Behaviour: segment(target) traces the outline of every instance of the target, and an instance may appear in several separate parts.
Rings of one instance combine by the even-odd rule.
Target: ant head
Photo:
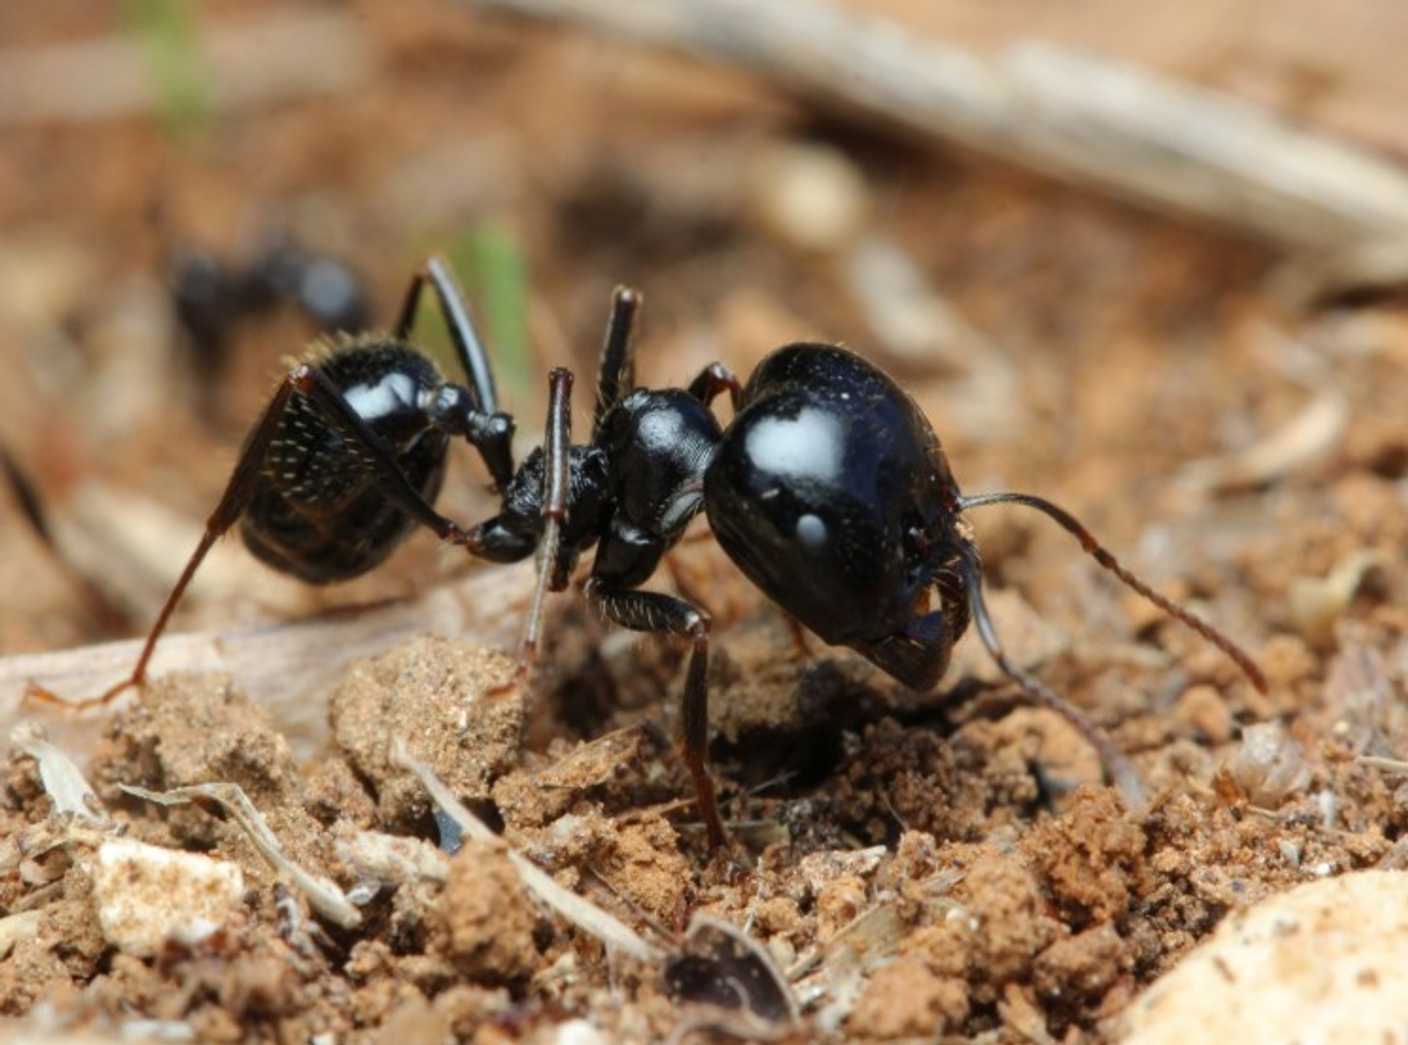
[[[917,691],[926,691],[937,685],[947,669],[955,636],[949,629],[944,611],[934,610],[914,618],[903,629],[877,640],[852,642],[851,647],[895,679]]]
[[[878,639],[849,643],[856,650],[893,677],[915,690],[924,691],[935,687],[948,668],[952,647],[967,629],[970,618],[970,576],[959,564],[970,559],[976,566],[978,554],[969,528],[961,518],[945,516],[941,527],[911,530],[906,539],[906,557],[910,564],[910,615],[901,628]],[[932,541],[932,533],[942,533],[942,541]]]

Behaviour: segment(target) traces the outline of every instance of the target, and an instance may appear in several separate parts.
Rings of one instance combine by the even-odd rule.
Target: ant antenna
[[[1268,684],[1264,674],[1248,653],[1212,626],[1194,614],[1153,589],[1119,563],[1074,516],[1050,502],[1035,496],[1021,493],[1003,492],[958,497],[960,511],[988,505],[1010,503],[1033,508],[1045,514],[1078,539],[1086,552],[1129,587],[1174,618],[1182,622],[1233,660],[1259,693],[1268,693]],[[978,608],[978,598],[974,602],[975,615]],[[994,649],[994,643],[988,642],[989,648]]]
[[[1034,703],[1056,713],[1069,722],[1096,751],[1109,778],[1120,791],[1131,809],[1144,807],[1144,790],[1128,759],[1116,748],[1107,734],[1093,723],[1082,711],[1035,678],[1016,667],[1007,657],[995,630],[982,593],[982,574],[976,551],[969,546],[967,553],[959,557],[958,564],[966,586],[971,614],[981,639],[1000,669],[1015,682]]]

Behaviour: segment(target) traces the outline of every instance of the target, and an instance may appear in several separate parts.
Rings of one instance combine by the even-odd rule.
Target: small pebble
[[[238,865],[198,854],[162,848],[127,839],[114,839],[99,846],[93,878],[93,898],[104,939],[123,952],[145,958],[160,954],[169,942],[193,947],[221,929],[241,903],[244,890],[243,875]]]
[[[776,235],[798,248],[820,252],[836,251],[854,241],[863,230],[870,211],[869,192],[860,169],[841,151],[825,146],[795,143],[766,150],[758,164],[753,185],[754,204],[761,218]]]

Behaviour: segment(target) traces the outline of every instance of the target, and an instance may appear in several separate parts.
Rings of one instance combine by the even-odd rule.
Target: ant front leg
[[[707,678],[710,620],[704,612],[684,600],[662,593],[610,588],[599,576],[593,576],[586,582],[585,595],[607,619],[627,629],[656,634],[670,634],[688,638],[692,644],[681,705],[680,740],[683,758],[693,781],[700,814],[705,826],[709,848],[715,850],[726,845],[727,836],[718,806],[714,783],[708,767],[708,699]]]

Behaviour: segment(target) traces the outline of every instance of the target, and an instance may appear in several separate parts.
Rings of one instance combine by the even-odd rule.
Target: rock
[[[1294,1042],[1343,1043],[1375,1042],[1384,1045],[1408,1042],[1408,872],[1362,871],[1304,884],[1228,916],[1210,938],[1194,950],[1126,1010],[1118,1039],[1124,1045],[1158,1045],[1196,1041],[1236,1041],[1241,1045]]]
[[[470,841],[453,858],[439,909],[448,929],[448,955],[460,971],[476,982],[496,984],[527,980],[541,960],[532,935],[539,915],[502,843]]]
[[[97,851],[92,895],[104,939],[123,952],[141,957],[156,956],[171,942],[192,947],[218,932],[240,905],[244,891],[244,878],[238,865],[198,854],[168,849],[126,839],[116,839],[103,843]]]
[[[267,709],[254,704],[225,674],[178,672],[155,679],[144,689],[141,700],[135,702],[116,719],[93,757],[97,782],[132,784],[159,790],[213,782],[238,784],[256,806],[264,810],[302,804],[301,778],[286,738],[274,728]]]
[[[855,240],[864,228],[871,204],[864,177],[858,166],[840,150],[824,146],[794,143],[766,150],[756,167],[751,185],[755,209],[769,229],[790,244],[806,250],[821,252],[836,250]]]

